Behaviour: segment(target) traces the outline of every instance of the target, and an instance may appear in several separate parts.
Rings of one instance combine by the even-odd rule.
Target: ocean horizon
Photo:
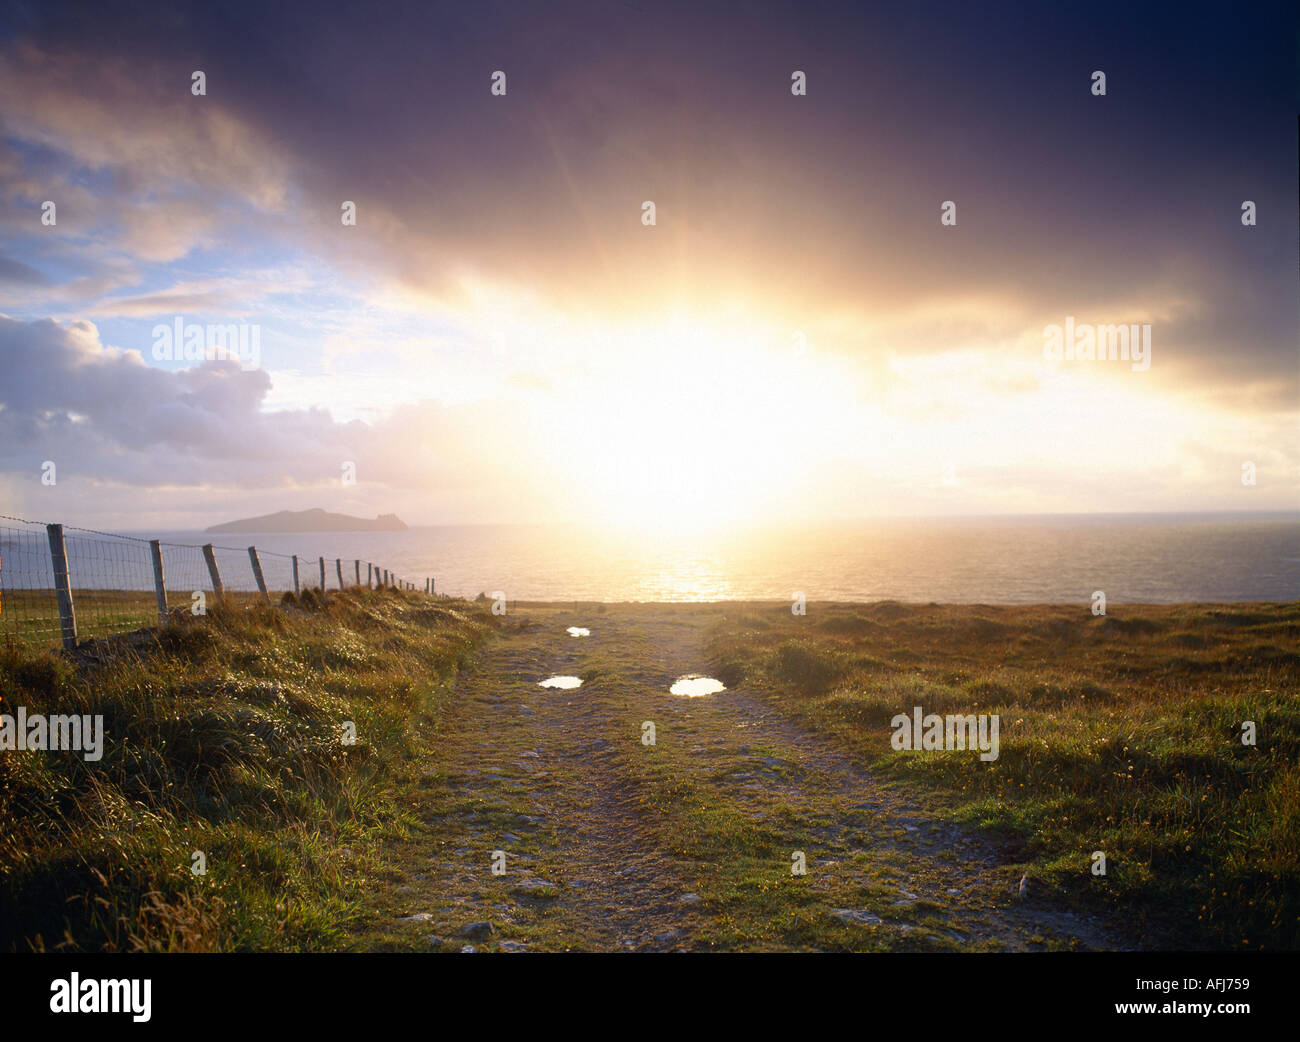
[[[401,532],[265,533],[207,535],[195,530],[123,533],[177,543],[211,543],[238,551],[255,544],[262,552],[327,558],[329,585],[334,582],[333,560],[351,561],[372,562],[419,583],[433,575],[438,593],[467,597],[503,592],[509,600],[627,602],[789,600],[798,592],[811,601],[878,601],[1008,604],[1085,603],[1100,589],[1110,604],[1300,600],[1300,512],[1224,513],[1037,515],[896,518],[719,529],[643,531],[562,523],[413,526]],[[233,589],[251,588],[251,581],[234,574],[226,580]]]

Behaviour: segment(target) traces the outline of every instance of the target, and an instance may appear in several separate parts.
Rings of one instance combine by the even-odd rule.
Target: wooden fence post
[[[355,569],[355,585],[359,587],[361,583],[360,576],[360,563],[359,559],[354,559]]]
[[[65,650],[75,650],[77,643],[77,629],[62,524],[48,524],[47,532],[53,568],[55,586],[60,616],[63,646]]]
[[[206,544],[202,547],[209,573],[213,590],[219,599],[223,595],[224,591],[212,544]]]
[[[326,571],[325,560],[322,555],[319,559],[319,569],[322,594],[325,592],[326,580]]]
[[[166,625],[168,621],[163,561],[161,551],[160,541],[155,539],[150,541],[152,559],[155,582],[155,588],[159,625]]]
[[[373,564],[368,562],[367,565],[367,579],[366,584],[368,589],[373,587]]]
[[[254,575],[257,585],[261,593],[268,602],[270,600],[258,554],[255,546],[249,546],[248,552]]]
[[[295,597],[300,596],[299,563],[297,555],[292,555],[292,563],[294,590]]]
[[[341,559],[336,559],[336,569],[340,590],[345,587],[341,563]]]

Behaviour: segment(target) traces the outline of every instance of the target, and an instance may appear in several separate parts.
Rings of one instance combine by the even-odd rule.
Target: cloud
[[[49,278],[41,272],[19,261],[0,255],[0,281],[25,286],[41,286],[49,284]]]
[[[1069,380],[1109,381],[1136,415],[1172,402],[1225,414],[1267,413],[1271,431],[1288,430],[1300,392],[1294,300],[1294,149],[1274,129],[1293,119],[1265,71],[1281,46],[1269,13],[1220,26],[1197,22],[1153,53],[1100,26],[1107,18],[1062,11],[1030,21],[1008,6],[954,7],[939,20],[858,5],[771,6],[741,24],[707,5],[536,5],[406,7],[398,18],[370,20],[362,9],[262,6],[251,20],[235,5],[71,7],[49,0],[0,43],[0,306],[31,321],[3,320],[0,469],[25,474],[54,454],[124,510],[137,487],[190,488],[196,501],[315,494],[351,459],[378,493],[444,516],[513,517],[564,470],[538,443],[574,421],[573,405],[634,399],[672,354],[673,313],[698,330],[743,315],[745,343],[696,335],[685,354],[726,389],[754,361],[753,341],[784,348],[800,330],[814,356],[846,364],[808,392],[808,414],[839,393],[858,395],[844,415],[879,416],[879,430],[935,442],[917,466],[990,428],[1030,443],[1064,377],[1039,372],[1043,324],[1152,322],[1155,364],[1141,377],[1070,372]],[[102,342],[95,321],[118,343],[147,344],[145,320],[258,315],[277,338],[271,373],[215,364],[170,371]],[[1079,75],[1102,52],[1126,66],[1116,95],[1098,102]],[[1046,466],[1020,479],[1054,504],[1070,499]],[[1206,39],[1222,63],[1213,104],[1202,104]],[[1244,229],[1236,217],[1243,195],[1259,203],[1260,225]],[[42,229],[36,210],[46,197],[59,201],[59,226]],[[790,68],[808,69],[810,95],[789,95]],[[508,70],[508,96],[488,93],[490,71]],[[940,202],[957,201],[957,227],[939,225]],[[189,93],[194,68],[208,72],[208,96]],[[356,228],[338,222],[343,199],[358,204]],[[642,200],[658,203],[658,225],[640,224]],[[1107,411],[1110,422],[1141,428],[1140,417]],[[567,453],[584,451],[577,427]]]
[[[470,501],[502,507],[539,482],[537,461],[526,456],[527,437],[521,419],[481,406],[446,407],[433,400],[400,407],[376,423],[338,422],[323,407],[264,411],[272,380],[263,370],[242,371],[235,362],[209,362],[171,372],[145,365],[139,353],[101,344],[97,328],[89,322],[19,321],[0,315],[0,353],[7,375],[0,387],[0,468],[20,489],[25,475],[38,487],[41,462],[54,460],[67,512],[104,509],[98,498],[114,487],[189,489],[191,499],[228,512],[234,501],[257,501],[262,494],[295,501],[337,491],[342,462],[355,461],[359,479],[381,505],[396,500],[417,506],[432,489],[453,516]]]
[[[1068,100],[1070,57],[1091,61],[1092,20],[1062,13],[1049,63],[1021,33],[1020,14],[993,8],[978,20],[993,51],[954,49],[924,77],[914,62],[934,55],[931,31],[903,16],[812,5],[795,20],[771,10],[739,36],[710,10],[670,4],[656,20],[634,10],[504,5],[494,20],[460,10],[411,10],[362,34],[340,30],[350,16],[316,19],[288,8],[261,10],[255,28],[200,6],[179,5],[168,19],[92,12],[61,22],[56,6],[0,56],[0,99],[8,132],[93,176],[97,237],[142,260],[168,261],[212,244],[237,253],[250,242],[323,257],[372,298],[408,294],[432,313],[458,309],[468,277],[537,294],[555,309],[625,317],[675,303],[688,308],[749,299],[778,327],[808,329],[830,318],[857,330],[917,324],[891,348],[908,354],[950,351],[964,328],[940,317],[1000,305],[1002,333],[1016,314],[1037,323],[1087,311],[1107,322],[1180,298],[1200,310],[1158,336],[1190,385],[1274,378],[1276,405],[1300,392],[1295,370],[1293,154],[1280,159],[1261,145],[1274,98],[1264,83],[1247,75],[1208,112],[1170,111],[1164,92],[1202,89],[1197,55],[1174,45],[1128,72],[1136,81],[1117,115]],[[1269,219],[1247,232],[1235,220],[1243,183]],[[810,96],[793,100],[787,89],[791,56],[811,72]],[[864,64],[854,39],[893,39],[890,55]],[[109,29],[134,41],[130,61],[101,45]],[[1026,69],[1016,77],[986,77],[994,56]],[[488,72],[508,68],[508,96],[489,95]],[[638,219],[644,198],[658,202],[660,224],[647,230]],[[958,227],[939,226],[939,202],[958,201]],[[208,71],[209,95],[189,95],[191,69]],[[341,200],[358,203],[358,227],[339,226]],[[971,13],[948,12],[953,39]],[[865,358],[877,348],[860,334],[853,350]],[[907,103],[866,104],[887,90]],[[994,118],[994,102],[1010,106],[1016,119]]]

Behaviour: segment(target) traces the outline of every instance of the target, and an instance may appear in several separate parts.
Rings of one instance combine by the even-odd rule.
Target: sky
[[[311,507],[432,524],[574,521],[627,525],[782,522],[887,515],[1300,509],[1300,328],[1297,316],[1296,24],[1289,5],[706,3],[66,4],[44,0],[0,8],[0,514],[122,530],[201,527],[237,516]],[[1046,357],[1047,328],[1149,325],[1146,361]],[[244,328],[246,357],[169,357],[162,333],[178,324]]]

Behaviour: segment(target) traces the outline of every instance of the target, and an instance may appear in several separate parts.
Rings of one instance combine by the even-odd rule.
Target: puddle
[[[573,626],[567,628],[568,635],[575,637],[586,637],[590,636],[590,631],[588,628]]]
[[[574,689],[580,686],[582,682],[581,678],[567,675],[560,675],[551,677],[539,683],[539,686],[546,688],[570,689]]]
[[[713,678],[695,675],[688,675],[679,678],[670,688],[670,694],[692,697],[696,697],[720,692],[725,690],[725,684]]]

